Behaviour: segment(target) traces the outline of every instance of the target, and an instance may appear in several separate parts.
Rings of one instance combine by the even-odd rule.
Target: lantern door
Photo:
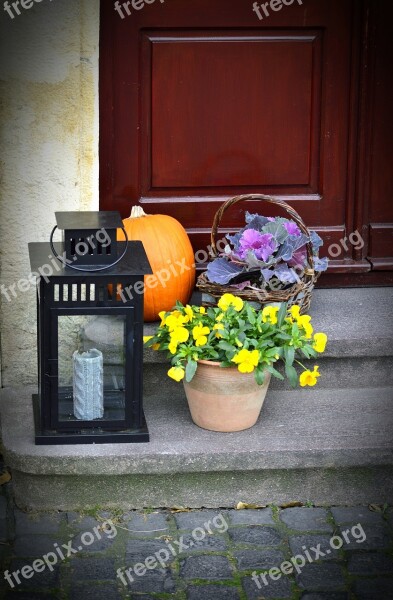
[[[138,423],[139,376],[134,365],[134,311],[133,307],[118,309],[51,309],[51,317],[50,356],[48,362],[50,373],[50,428],[56,430],[90,431],[94,429],[115,430],[124,430]]]

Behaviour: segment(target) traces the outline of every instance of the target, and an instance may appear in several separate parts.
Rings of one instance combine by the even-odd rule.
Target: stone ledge
[[[182,387],[173,383],[170,392],[163,395],[153,389],[145,395],[145,411],[152,442],[145,444],[118,444],[34,446],[31,394],[34,390],[18,389],[1,389],[2,434],[6,462],[11,469],[36,475],[100,476],[193,473],[220,471],[231,472],[283,469],[350,468],[393,465],[393,446],[391,432],[393,428],[393,388],[331,390],[327,389],[280,391],[269,390],[261,416],[255,427],[243,432],[226,434],[210,432],[199,428],[192,423]]]
[[[329,338],[329,342],[325,354],[319,359],[330,358],[361,357],[380,357],[393,355],[393,323],[391,316],[393,305],[393,287],[375,288],[318,289],[314,291],[310,313],[313,318],[315,329],[326,332]],[[144,360],[149,363],[166,362],[164,354],[145,349]],[[152,335],[157,327],[156,323],[145,324],[145,335]]]

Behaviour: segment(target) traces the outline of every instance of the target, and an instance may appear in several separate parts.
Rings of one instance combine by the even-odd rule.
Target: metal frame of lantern
[[[37,316],[39,393],[33,397],[35,428],[35,441],[37,445],[51,444],[149,442],[149,435],[143,410],[142,394],[143,356],[143,285],[144,275],[152,273],[143,245],[140,241],[116,242],[116,231],[123,226],[118,212],[56,213],[57,226],[64,231],[62,243],[52,243],[53,232],[49,243],[29,243],[29,251],[32,272],[37,275]],[[59,387],[59,321],[61,317],[84,317],[102,315],[123,318],[124,334],[122,347],[124,352],[124,376],[123,385],[114,389],[104,389],[104,417],[91,420],[78,419],[72,415],[74,396],[71,386]],[[53,264],[53,254],[56,258],[56,268],[50,276],[39,276],[43,265]],[[63,413],[72,416],[60,419]],[[105,234],[105,243],[101,238]]]

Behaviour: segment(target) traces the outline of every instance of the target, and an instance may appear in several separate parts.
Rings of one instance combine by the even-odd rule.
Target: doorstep
[[[207,507],[232,506],[239,501],[261,504],[311,500],[318,504],[384,503],[390,501],[393,494],[393,340],[391,312],[393,304],[393,288],[315,290],[311,312],[316,330],[325,331],[329,337],[327,353],[317,358],[322,374],[317,388],[289,390],[276,380],[271,383],[258,424],[248,431],[227,434],[208,432],[197,427],[191,421],[182,385],[174,382],[166,376],[167,365],[162,353],[145,352],[145,378],[144,403],[151,441],[147,444],[119,444],[60,446],[35,446],[31,397],[36,389],[8,388],[0,391],[1,422],[5,461],[12,471],[15,500],[19,507],[38,510],[91,508],[97,506],[123,509],[172,506]],[[152,332],[154,325],[145,325],[145,333]]]
[[[202,430],[192,423],[182,388],[174,383],[171,393],[161,394],[158,389],[145,396],[145,410],[151,438],[151,443],[60,446],[34,446],[31,389],[2,389],[1,394],[2,425],[5,460],[12,472],[15,498],[18,507],[38,510],[87,508],[96,506],[123,509],[180,505],[192,507],[232,506],[238,501],[281,504],[296,499],[304,502],[310,500],[318,504],[331,503],[387,502],[393,493],[393,449],[392,441],[393,421],[393,388],[365,389],[300,389],[292,391],[269,391],[258,423],[248,431],[225,434]]]

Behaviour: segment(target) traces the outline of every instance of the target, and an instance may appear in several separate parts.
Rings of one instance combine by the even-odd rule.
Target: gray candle
[[[104,413],[103,374],[103,354],[98,350],[93,348],[86,352],[81,353],[76,350],[73,354],[73,393],[74,415],[77,419],[84,420],[92,420],[102,418]]]

